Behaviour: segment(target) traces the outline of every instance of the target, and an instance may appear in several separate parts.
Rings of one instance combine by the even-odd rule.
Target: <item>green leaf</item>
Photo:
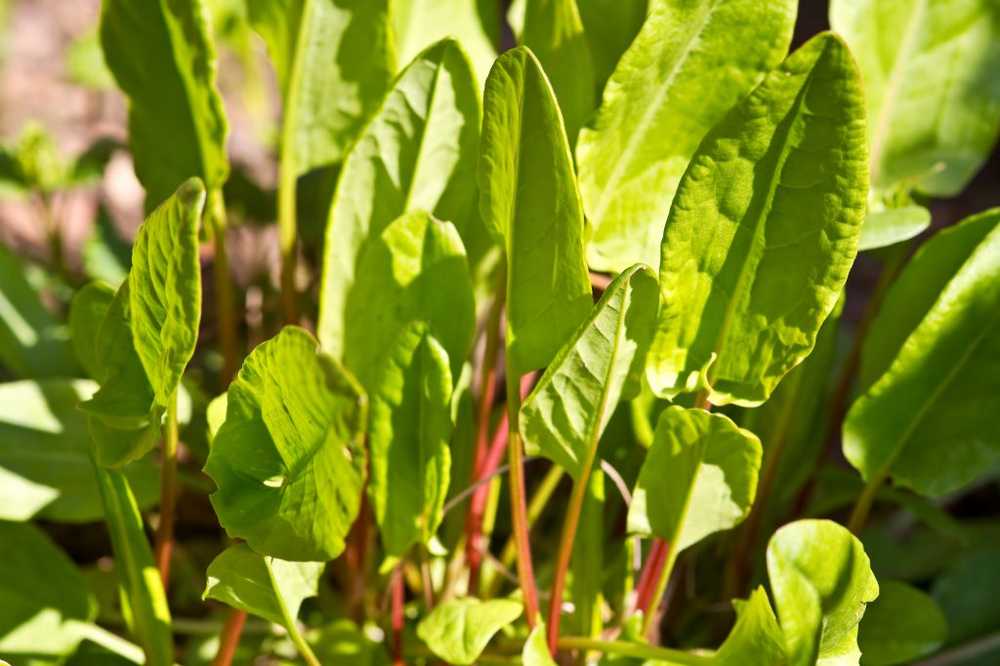
[[[593,63],[596,88],[599,95],[625,52],[638,34],[647,17],[647,0],[589,0],[578,3],[579,12],[590,49]]]
[[[73,348],[80,363],[90,377],[101,379],[104,375],[101,360],[98,355],[100,328],[115,299],[116,291],[106,283],[96,281],[87,284],[74,295],[70,308],[69,321]]]
[[[859,633],[859,642],[863,655],[861,663],[867,666],[887,666],[910,663],[937,650],[945,641],[948,631],[947,621],[941,610],[929,595],[907,584],[895,581],[884,581],[879,584],[879,597],[866,609]]]
[[[198,229],[205,198],[204,186],[196,178],[184,183],[173,196],[150,214],[138,231],[132,253],[132,267],[129,274],[130,321],[135,348],[155,393],[157,403],[166,409],[177,389],[185,368],[194,352],[198,336],[201,311],[201,283]]]
[[[207,572],[207,583],[202,599],[213,599],[280,625],[287,626],[288,620],[294,620],[304,599],[317,595],[319,580],[326,565],[321,562],[290,562],[257,554],[245,544],[237,544],[228,548],[209,564]]]
[[[668,541],[675,555],[689,546],[716,532],[732,528],[746,517],[754,500],[761,457],[761,443],[751,432],[738,428],[727,416],[671,405],[661,413],[652,445],[641,468],[628,514],[628,532],[645,536],[654,535]]]
[[[652,270],[637,264],[619,275],[606,290],[601,299],[593,308],[589,317],[565,343],[522,406],[519,422],[521,434],[528,453],[541,453],[561,466],[577,480],[593,466],[600,438],[620,399],[634,397],[639,391],[644,360],[655,328],[657,303],[657,286]]]
[[[606,575],[605,548],[607,544],[605,517],[607,510],[605,491],[605,474],[598,463],[591,473],[581,510],[578,528],[570,560],[569,598],[573,606],[573,613],[569,625],[573,632],[583,636],[600,637],[603,627],[603,592]]]
[[[105,469],[95,463],[93,467],[104,506],[105,519],[111,539],[123,604],[131,631],[145,652],[147,666],[171,666],[173,662],[173,646],[170,611],[159,573],[156,568],[136,501],[128,482],[120,472]]]
[[[827,520],[800,520],[780,528],[770,540],[767,550],[767,568],[779,620],[784,633],[791,666],[818,664],[822,666],[857,664],[860,654],[857,643],[858,628],[867,604],[879,595],[879,587],[861,543],[842,526]]]
[[[401,215],[424,210],[455,225],[469,253],[470,264],[477,265],[489,241],[475,210],[476,189],[474,167],[478,152],[480,114],[477,89],[468,61],[455,41],[446,39],[423,52],[402,74],[348,156],[341,172],[329,219],[321,285],[318,335],[324,348],[358,374],[364,385],[376,366],[363,359],[364,371],[355,361],[355,346],[367,347],[374,328],[352,327],[355,318],[385,297],[374,299],[371,290],[387,288],[383,275],[400,290],[420,273],[419,262],[405,271],[406,278],[393,279],[385,247],[403,228],[391,233],[387,228]],[[451,346],[460,340],[439,330],[439,322],[424,313],[435,335],[459,364],[468,350]],[[454,233],[443,232],[439,224],[430,224],[428,240],[448,236],[448,254],[466,254]],[[432,283],[435,291],[450,282],[439,278]],[[373,347],[379,360],[386,345],[377,343]],[[398,329],[387,330],[390,344]],[[366,274],[368,270],[380,271],[377,279]],[[402,226],[420,226],[413,219]],[[407,252],[408,257],[420,257],[420,253]],[[469,280],[454,276],[462,285]],[[414,287],[430,281],[417,280]],[[464,313],[459,318],[464,331]]]
[[[524,666],[557,666],[550,653],[547,645],[545,623],[539,622],[531,632],[528,637],[524,645],[522,652],[522,662]]]
[[[395,59],[391,43],[387,0],[248,0],[248,12],[251,24],[264,40],[277,73],[284,101],[282,137],[284,159],[291,159],[292,173],[297,176],[318,167],[340,162],[365,121],[377,107],[392,82]]]
[[[773,72],[707,135],[682,179],[664,231],[660,272],[661,305],[659,329],[650,352],[646,376],[653,391],[668,398],[684,392],[708,390],[711,403],[755,406],[765,401],[783,376],[811,352],[820,326],[835,306],[855,256],[868,191],[863,100],[858,73],[844,43],[827,32],[810,40]]]
[[[480,90],[497,55],[493,40],[488,33],[477,9],[477,0],[393,0],[392,15],[399,63],[408,63],[431,44],[453,35],[468,53],[474,67]]]
[[[594,75],[592,60],[576,0],[528,0],[521,42],[537,56],[551,83],[561,109],[567,136],[571,144],[576,142],[577,134],[596,106]]]
[[[352,621],[347,619],[339,619],[320,629],[319,635],[315,641],[316,655],[324,666],[388,666],[392,663],[382,643],[374,641]]]
[[[417,635],[436,656],[450,663],[461,665],[473,664],[497,631],[513,622],[523,613],[521,602],[507,599],[493,599],[485,602],[475,598],[462,598],[446,601],[440,604],[418,624]]]
[[[68,557],[43,532],[32,524],[0,522],[0,655],[21,664],[18,654],[54,658],[71,653],[82,640],[76,625],[91,621],[96,614],[96,605],[83,576]]]
[[[81,252],[84,273],[93,280],[103,280],[116,288],[126,279],[131,263],[131,244],[123,239],[116,228],[105,205],[100,205],[92,232],[84,242]]]
[[[507,350],[513,369],[521,374],[547,365],[592,307],[591,287],[583,253],[584,220],[564,127],[554,94],[539,63],[526,46],[505,52],[495,63],[486,84],[481,151],[478,172],[481,216],[492,233],[504,242],[507,260]]]
[[[737,618],[734,627],[715,655],[715,665],[720,666],[775,666],[788,663],[785,648],[785,638],[763,587],[757,587],[746,600],[733,600]]]
[[[60,522],[89,522],[103,518],[102,504],[90,464],[90,444],[86,415],[77,408],[78,402],[91,396],[98,387],[91,381],[49,379],[37,381],[23,381],[0,384],[0,520],[24,521],[34,518]],[[147,508],[157,502],[159,486],[159,469],[151,459],[143,459],[127,467],[124,472],[136,490],[140,507]]]
[[[65,68],[70,78],[76,84],[100,91],[109,90],[115,88],[115,80],[107,66],[101,46],[98,33],[94,30],[84,33],[73,40],[66,50]]]
[[[581,131],[577,153],[581,191],[588,220],[593,228],[587,256],[593,269],[617,272],[638,261],[658,268],[663,226],[684,171],[706,133],[786,55],[796,14],[796,1],[760,2],[756,0],[651,0],[648,18],[618,64],[604,90],[601,106],[591,126]],[[766,140],[767,128],[761,126],[756,141]]]
[[[862,70],[869,113],[872,188],[878,192],[903,182],[933,196],[953,196],[963,190],[990,153],[1000,131],[1000,88],[995,83],[995,73],[1000,67],[1000,26],[996,4],[990,0],[833,0],[830,10],[830,24],[848,42]]]
[[[227,178],[229,167],[225,146],[228,129],[221,98],[216,87],[216,55],[206,22],[204,3],[200,0],[177,2],[164,0],[136,3],[126,0],[106,0],[102,5],[100,37],[107,64],[129,102],[129,141],[137,176],[147,191],[146,206],[149,211],[165,200],[187,179],[193,176],[201,177],[209,189],[218,189]]]
[[[911,239],[923,232],[930,226],[931,220],[930,210],[918,205],[909,205],[901,207],[890,207],[879,210],[869,210],[865,220],[859,240],[858,251],[864,251],[889,246]]]
[[[1000,432],[994,426],[993,416],[1000,408],[1000,392],[996,391],[1000,367],[1000,210],[994,210],[973,218],[927,242],[890,290],[866,346],[863,379],[879,376],[875,369],[893,359],[883,373],[851,407],[844,424],[844,454],[870,483],[887,476],[923,495],[938,496],[953,491],[987,471],[1000,456]]]
[[[368,460],[363,445],[367,408],[365,394],[350,375],[318,347],[316,340],[303,329],[287,326],[275,337],[254,348],[227,392],[227,417],[215,437],[204,470],[216,483],[218,489],[210,498],[221,523],[231,538],[242,538],[258,553],[295,561],[324,561],[335,558],[344,548],[344,539],[359,510]]]
[[[452,376],[457,377],[471,345],[475,322],[474,302],[471,277],[459,234],[451,223],[438,221],[426,213],[415,212],[402,216],[387,226],[363,248],[356,265],[357,279],[346,294],[343,306],[337,308],[335,335],[324,338],[323,348],[342,361],[367,390],[373,390],[386,354],[406,325],[413,321],[424,321],[448,354]]]
[[[1000,592],[1000,569],[996,565],[1000,552],[994,539],[987,547],[971,551],[955,559],[934,583],[931,594],[944,613],[949,625],[948,644],[960,644],[997,630],[1000,626],[1000,605],[996,604]]]
[[[402,557],[413,543],[429,544],[441,522],[443,505],[448,493],[450,468],[449,441],[453,427],[451,416],[452,379],[447,353],[422,324],[414,324],[405,329],[390,350],[371,396],[371,426],[369,436],[371,467],[369,493],[387,557]]]

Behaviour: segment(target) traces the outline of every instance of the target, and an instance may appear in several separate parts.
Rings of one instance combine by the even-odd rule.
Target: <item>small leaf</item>
[[[550,653],[547,645],[545,623],[539,622],[531,632],[523,647],[522,654],[522,662],[524,666],[557,666]]]
[[[22,664],[15,656],[23,655],[25,664],[45,657],[55,661],[73,651],[82,640],[76,625],[92,620],[96,614],[96,606],[84,577],[65,553],[58,548],[42,531],[32,524],[0,522],[0,587],[3,591],[0,606],[0,654]]]
[[[858,251],[865,251],[893,245],[915,237],[930,227],[931,219],[930,211],[918,205],[910,205],[896,208],[891,207],[880,210],[869,210],[865,220],[859,240]]]
[[[108,0],[102,4],[100,39],[108,66],[129,101],[129,141],[137,175],[147,192],[146,207],[149,211],[165,200],[189,177],[199,176],[210,190],[219,188],[227,178],[229,167],[225,146],[228,129],[221,97],[216,87],[216,54],[207,25],[203,0],[184,2],[151,2],[135,3],[128,0]]]
[[[827,520],[800,520],[780,528],[770,540],[767,550],[767,567],[778,616],[784,633],[790,666],[857,664],[861,654],[857,644],[858,626],[865,612],[865,605],[877,598],[879,588],[861,543],[842,526]]]
[[[248,0],[247,9],[251,24],[264,40],[278,76],[284,104],[282,124],[282,151],[291,162],[293,175],[298,176],[318,167],[340,162],[365,121],[377,107],[392,82],[395,60],[391,43],[387,0]]]
[[[104,371],[98,353],[100,328],[115,299],[115,290],[104,282],[90,282],[75,294],[71,304],[69,319],[73,347],[79,361],[90,377],[103,379]]]
[[[761,442],[750,432],[739,428],[726,416],[699,409],[687,409],[674,405],[662,411],[656,430],[654,441],[641,468],[628,514],[628,532],[645,536],[654,535],[668,541],[675,554],[713,533],[734,527],[746,517],[754,500],[761,457]]]
[[[443,602],[418,624],[417,635],[436,656],[450,663],[461,665],[474,664],[496,632],[513,622],[522,614],[523,608],[521,602],[505,599],[493,599],[485,602],[475,598],[462,598]]]
[[[202,599],[213,599],[280,625],[286,625],[288,618],[296,618],[303,600],[316,595],[320,578],[326,565],[321,562],[289,562],[257,554],[245,544],[237,544],[228,548],[210,563],[207,572],[207,583]]]
[[[925,495],[939,496],[952,491],[982,475],[1000,456],[1000,430],[994,427],[994,416],[1000,408],[1000,361],[1000,209],[978,215],[934,237],[922,247],[887,294],[863,354],[862,380],[876,379],[850,409],[844,424],[844,454],[867,481],[891,476],[895,482]]]
[[[112,544],[123,604],[126,608],[131,631],[144,650],[147,666],[172,666],[174,646],[171,631],[171,618],[168,604],[159,573],[156,568],[136,501],[128,482],[120,472],[105,469],[94,463],[93,467],[101,493],[106,521]]]
[[[100,205],[92,232],[85,241],[81,251],[84,273],[93,280],[102,280],[116,288],[126,279],[131,263],[131,245],[120,236],[105,206]]]
[[[584,220],[564,127],[552,89],[539,63],[527,47],[518,47],[503,54],[494,65],[486,84],[481,152],[478,172],[481,216],[492,233],[504,242],[507,260],[507,349],[514,371],[522,373],[546,366],[592,307],[591,287],[583,255]]]
[[[757,587],[747,600],[734,600],[733,604],[737,615],[736,623],[728,636],[715,655],[715,665],[720,666],[774,666],[787,663],[785,648],[785,639],[763,587]]]
[[[911,184],[924,193],[935,196],[954,196],[964,189],[990,153],[1000,130],[1000,87],[995,85],[995,73],[1000,67],[1000,25],[995,4],[990,0],[957,1],[953,0],[834,0],[830,7],[830,25],[848,42],[862,70],[869,113],[872,188],[881,191],[899,183]]]
[[[946,641],[948,629],[947,622],[941,610],[929,595],[907,584],[895,581],[884,581],[879,584],[879,597],[866,609],[859,633],[859,642],[863,656],[861,663],[867,666],[888,666],[910,663],[937,650]]]
[[[639,391],[642,369],[655,326],[657,299],[656,282],[650,269],[638,264],[619,275],[606,290],[599,303],[594,306],[589,317],[565,343],[531,393],[524,401],[519,419],[520,431],[528,451],[541,453],[561,466],[577,480],[594,464],[599,440],[620,399],[634,397]]]
[[[597,117],[581,133],[577,151],[582,199],[593,231],[587,254],[592,269],[617,272],[638,261],[658,268],[663,226],[682,175],[705,134],[787,54],[798,4],[791,0],[760,2],[756,0],[698,0],[686,2],[650,0],[648,18],[609,78]]]
[[[228,391],[226,418],[215,437],[204,470],[218,484],[210,498],[220,521],[230,537],[243,539],[258,553],[295,561],[326,561],[337,556],[344,548],[344,539],[359,510],[367,465],[363,442],[367,408],[364,394],[353,378],[318,347],[314,338],[302,329],[289,326],[250,353]]]
[[[521,42],[536,55],[551,83],[565,122],[566,133],[571,145],[575,143],[578,132],[596,106],[594,75],[590,52],[576,0],[528,0]]]
[[[758,405],[765,401],[783,376],[811,353],[818,330],[836,304],[856,253],[857,241],[866,205],[867,183],[864,109],[859,77],[845,44],[826,32],[808,41],[733,109],[705,138],[681,181],[664,231],[660,272],[661,307],[659,329],[650,352],[646,375],[652,390],[664,398],[707,388],[712,404]]]
[[[380,528],[384,548],[388,557],[402,557],[413,543],[427,544],[433,538],[442,519],[442,508],[448,492],[450,468],[449,440],[452,432],[451,409],[452,380],[446,351],[428,332],[424,324],[408,326],[391,349],[371,397],[371,426],[369,436],[371,463],[370,495],[376,519]]]
[[[129,274],[130,322],[135,347],[160,406],[166,409],[178,387],[185,368],[194,352],[198,336],[201,311],[201,283],[198,232],[199,222],[205,201],[205,189],[199,180],[191,179],[183,184],[172,197],[151,213],[138,231],[132,253],[132,267]]]

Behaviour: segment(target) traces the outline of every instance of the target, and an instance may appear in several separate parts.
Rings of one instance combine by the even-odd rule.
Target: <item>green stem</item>
[[[283,134],[279,167],[278,202],[278,224],[281,261],[280,283],[281,297],[285,322],[289,324],[298,324],[298,301],[295,280],[297,256],[297,228],[296,195],[297,178],[293,155],[294,143],[287,128],[290,123],[286,118]]]
[[[508,356],[507,379],[507,399],[509,428],[508,441],[510,498],[513,530],[518,552],[517,563],[518,573],[528,625],[533,628],[537,621],[539,613],[536,585],[532,566],[528,528],[525,485],[523,465],[523,450],[519,435],[520,385],[520,376],[512,370]]]
[[[886,477],[885,473],[879,473],[871,478],[866,484],[859,496],[855,504],[847,524],[847,529],[857,536],[863,528],[866,522],[878,492]]]
[[[168,588],[173,542],[174,523],[177,494],[177,454],[179,435],[177,412],[177,394],[176,390],[169,400],[166,421],[164,427],[161,474],[160,519],[156,535],[155,550],[155,558],[164,589]]]
[[[692,654],[687,652],[637,643],[614,641],[604,641],[581,637],[561,637],[558,642],[558,648],[562,650],[576,650],[597,651],[606,654],[613,654],[660,662],[665,662],[679,666],[707,666],[715,661],[712,656]]]
[[[237,335],[237,324],[234,305],[234,293],[226,240],[227,217],[224,198],[221,189],[213,189],[209,192],[206,213],[207,225],[214,244],[214,253],[215,263],[213,273],[217,324],[219,332],[223,362],[220,385],[225,388],[238,370],[240,359]]]
[[[309,666],[322,666],[311,648],[305,640],[298,626],[297,618],[293,617],[289,611],[286,603],[280,593],[276,593],[275,595],[283,621],[284,626],[288,632],[290,639],[298,651],[300,655]],[[274,578],[273,572],[269,564],[266,567],[272,585],[275,591],[279,590],[277,582]]]

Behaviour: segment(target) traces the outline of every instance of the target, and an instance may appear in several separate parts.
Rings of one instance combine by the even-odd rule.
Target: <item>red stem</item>
[[[507,383],[507,409],[510,423],[508,441],[509,471],[509,488],[512,528],[517,548],[517,564],[519,583],[521,588],[528,628],[534,629],[539,615],[536,585],[531,557],[523,461],[523,449],[519,434],[518,419],[521,400],[520,393],[524,387],[523,376],[519,385],[517,376],[512,376],[508,368]]]
[[[403,658],[403,633],[405,620],[404,611],[404,590],[401,564],[393,571],[391,583],[391,617],[393,666],[404,666],[405,662]]]
[[[667,561],[669,553],[669,544],[665,539],[655,538],[652,542],[648,556],[636,587],[635,611],[642,611],[645,616],[650,612],[650,605],[655,594],[657,585]]]
[[[212,662],[213,666],[230,666],[239,643],[241,634],[248,614],[243,611],[233,609],[230,613],[226,621],[220,636],[220,643],[218,651],[215,658]]]

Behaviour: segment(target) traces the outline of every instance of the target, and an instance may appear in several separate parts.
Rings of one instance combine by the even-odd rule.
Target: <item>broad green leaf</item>
[[[132,634],[145,652],[147,666],[169,666],[173,664],[173,641],[171,633],[171,618],[167,600],[144,529],[141,515],[129,483],[120,472],[105,469],[94,463],[93,468],[103,501],[105,518],[110,536],[121,590],[121,597]]]
[[[371,425],[369,435],[369,449],[371,457],[371,476],[368,489],[387,557],[402,557],[414,543],[427,544],[433,538],[442,519],[442,508],[448,493],[450,468],[449,441],[453,427],[451,416],[452,379],[447,353],[423,324],[414,324],[405,329],[390,349],[371,395]]]
[[[204,470],[215,482],[218,490],[209,497],[222,525],[232,538],[242,538],[258,553],[295,561],[324,561],[335,558],[344,548],[344,539],[359,510],[368,461],[363,444],[367,408],[365,394],[350,375],[328,355],[320,351],[316,340],[304,330],[290,325],[273,338],[254,348],[228,390],[226,419],[215,436]]]
[[[221,98],[216,87],[216,54],[208,29],[202,0],[179,2],[160,0],[137,3],[126,0],[106,0],[102,4],[100,39],[108,66],[129,101],[129,142],[137,175],[147,191],[146,206],[149,211],[168,198],[184,181],[193,176],[201,177],[209,189],[218,189],[227,178],[229,167],[225,147],[228,128]]]
[[[502,628],[514,622],[522,613],[522,603],[507,599],[495,599],[484,601],[474,598],[461,598],[447,601],[440,604],[418,624],[417,635],[436,656],[452,664],[465,665],[474,663],[494,635]]]
[[[649,15],[637,36],[622,57],[605,88],[600,108],[590,127],[581,132],[577,152],[580,175],[580,189],[588,219],[593,228],[587,255],[593,269],[617,272],[638,261],[658,268],[663,226],[682,175],[705,134],[787,54],[798,4],[791,0],[760,2],[756,0],[650,0]],[[761,143],[770,132],[764,125],[752,139]],[[750,159],[759,159],[763,146]]]
[[[545,623],[539,622],[531,632],[528,637],[524,645],[522,652],[522,662],[524,666],[557,666],[550,653],[547,645]]]
[[[471,345],[475,322],[474,301],[470,274],[459,234],[451,223],[438,221],[426,213],[414,212],[402,216],[387,226],[363,247],[356,263],[357,279],[347,293],[341,292],[342,284],[335,288],[347,298],[335,316],[337,335],[325,338],[323,348],[342,361],[367,390],[374,390],[378,374],[386,355],[405,326],[414,321],[426,321],[430,332],[448,352],[452,376],[457,377]]]
[[[651,387],[659,396],[672,397],[684,392],[708,390],[711,403],[755,406],[765,401],[782,377],[812,351],[818,330],[835,305],[855,256],[868,191],[863,100],[858,73],[844,43],[826,32],[808,41],[733,109],[705,138],[681,181],[664,231],[660,272],[661,307],[658,332],[650,352],[646,375]]]
[[[996,604],[1000,592],[1000,569],[996,566],[1000,553],[996,540],[986,547],[971,551],[955,559],[935,582],[932,588],[932,596],[948,620],[949,629],[948,644],[960,644],[995,631],[1000,627],[1000,605]]]
[[[877,598],[879,587],[861,543],[842,526],[827,520],[800,520],[781,527],[771,539],[767,548],[767,568],[778,617],[785,637],[790,666],[844,666],[857,663],[861,653],[857,644],[858,626],[865,612],[865,605]]]
[[[551,83],[561,109],[569,144],[574,144],[580,129],[596,106],[594,74],[590,50],[585,34],[576,0],[528,0],[521,40],[537,56]]]
[[[406,213],[424,211],[454,224],[463,242],[449,242],[450,254],[466,254],[460,249],[464,241],[471,265],[476,266],[489,241],[475,210],[476,187],[474,170],[477,157],[480,114],[477,88],[469,64],[457,43],[447,39],[425,50],[401,75],[346,158],[330,212],[322,275],[318,335],[325,349],[358,373],[363,382],[374,367],[361,372],[351,359],[354,347],[375,331],[359,326],[351,332],[354,317],[374,304],[371,290],[387,287],[364,271],[379,270],[383,276],[393,263],[384,256],[389,224]],[[430,320],[432,331],[457,362],[466,357],[466,350],[453,347],[453,338],[438,331],[436,320]],[[420,272],[419,266],[412,266],[406,277],[394,280],[401,285],[409,284]],[[440,225],[435,225],[431,237],[441,237]],[[435,280],[435,290],[449,281]],[[385,345],[376,345],[380,359]],[[390,342],[398,331],[390,330]]]
[[[284,103],[282,126],[283,160],[290,160],[291,173],[297,176],[318,167],[340,162],[365,121],[377,107],[392,80],[395,58],[391,40],[387,0],[248,0],[248,15],[254,28],[264,39],[278,76]]]
[[[29,662],[29,655],[55,661],[73,651],[82,639],[76,625],[91,621],[96,614],[96,606],[84,577],[65,553],[58,548],[43,532],[32,524],[0,522],[0,657],[11,659],[13,663]]]
[[[954,196],[966,186],[990,153],[1000,131],[1000,87],[996,83],[996,72],[1000,66],[1000,10],[993,0],[833,0],[830,10],[830,24],[849,44],[862,71],[869,114],[872,188],[878,192],[902,183],[934,196]]]
[[[65,328],[43,304],[41,289],[32,281],[29,266],[4,247],[0,245],[0,364],[16,376],[33,378],[75,376],[78,372],[78,366],[74,359]]]
[[[468,53],[475,70],[480,90],[497,55],[494,43],[476,5],[486,5],[486,11],[497,11],[494,2],[479,0],[393,0],[392,15],[399,63],[408,63],[432,43],[453,35]]]
[[[521,374],[547,365],[592,307],[591,287],[583,253],[584,220],[563,122],[551,87],[537,59],[526,46],[504,52],[495,64],[486,83],[481,151],[478,172],[481,216],[492,233],[504,243],[507,261],[506,313],[506,347],[513,369]]]
[[[207,582],[202,599],[211,598],[274,623],[285,626],[296,618],[303,600],[316,595],[320,578],[326,564],[321,562],[289,562],[256,553],[245,544],[237,544],[228,548],[209,564],[207,572]]]
[[[87,284],[76,293],[72,301],[69,316],[69,322],[71,334],[71,341],[78,360],[90,377],[99,379],[105,376],[102,361],[98,354],[100,328],[115,299],[116,291],[106,283],[96,281]]]
[[[861,663],[867,666],[890,666],[910,663],[937,650],[946,640],[948,629],[947,622],[941,610],[930,596],[918,589],[898,581],[882,581],[879,585],[879,596],[866,610],[859,632],[859,643],[863,655]]]
[[[909,205],[901,207],[890,207],[879,210],[870,210],[865,220],[859,240],[858,250],[863,251],[888,246],[908,240],[920,234],[930,226],[931,220],[930,211],[918,205]]]
[[[844,423],[843,444],[845,455],[868,482],[888,476],[921,494],[937,496],[953,491],[987,471],[1000,457],[1000,430],[994,427],[993,415],[1000,409],[1000,233],[1000,211],[995,210],[973,218],[928,242],[905,270],[889,293],[872,333],[866,356],[868,377],[879,375],[871,368],[885,363],[877,353],[893,359],[885,371],[852,406]]]
[[[103,518],[102,504],[90,464],[90,444],[86,415],[77,408],[79,402],[93,394],[97,387],[92,381],[48,379],[0,384],[0,519],[21,521],[36,518],[60,522],[90,522]],[[136,490],[138,503],[141,508],[148,508],[158,500],[159,469],[151,459],[143,459],[125,468],[125,474]]]
[[[201,284],[198,229],[205,198],[205,189],[199,180],[191,179],[183,184],[173,196],[151,213],[140,227],[133,247],[132,266],[129,275],[130,322],[135,348],[160,406],[167,408],[176,392],[185,368],[194,352],[198,336],[201,311]]]
[[[577,4],[591,52],[598,100],[606,83],[618,64],[620,59],[639,32],[647,17],[647,0],[586,0]]]
[[[619,275],[606,290],[601,299],[593,308],[589,317],[565,343],[531,393],[524,401],[519,419],[520,431],[527,450],[531,453],[539,452],[560,465],[577,479],[588,472],[595,462],[599,440],[620,399],[634,397],[639,391],[642,369],[655,326],[658,295],[655,278],[648,267],[636,265]]]
[[[734,627],[715,655],[715,665],[720,666],[776,666],[787,663],[784,635],[779,625],[763,587],[757,587],[746,600],[733,600],[737,618]]]
[[[667,540],[675,554],[713,533],[731,528],[746,517],[754,500],[761,457],[761,442],[750,432],[739,428],[726,416],[699,409],[686,409],[673,404],[661,413],[652,445],[641,468],[628,514],[628,532],[645,536],[653,535]]]

